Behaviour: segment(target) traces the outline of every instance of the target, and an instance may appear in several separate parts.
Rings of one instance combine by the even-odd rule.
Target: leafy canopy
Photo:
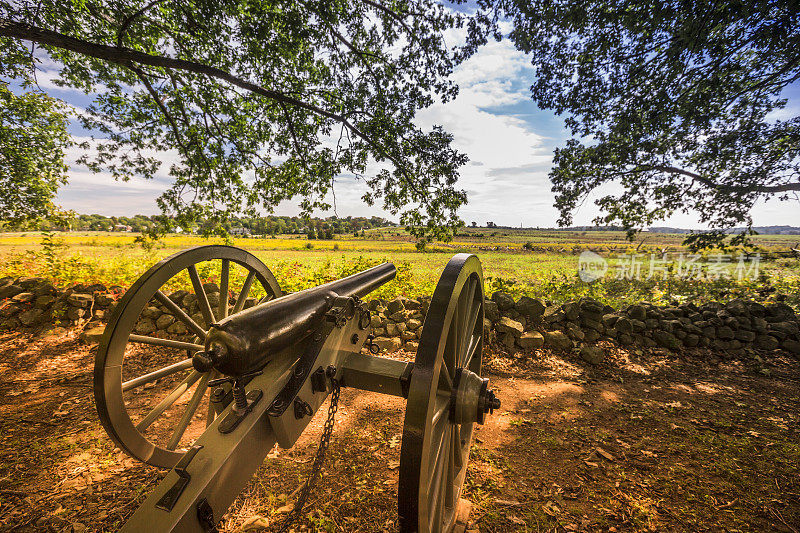
[[[363,199],[369,204],[379,202],[421,237],[447,237],[450,228],[458,224],[456,209],[467,201],[465,193],[455,187],[459,169],[468,159],[451,147],[452,136],[437,126],[426,132],[414,124],[415,113],[436,101],[453,99],[458,89],[446,79],[458,62],[469,56],[475,47],[451,48],[444,39],[447,31],[465,23],[463,17],[433,0],[386,2],[367,0],[194,0],[179,2],[124,0],[51,0],[23,2],[0,0],[0,76],[30,78],[40,59],[52,60],[59,68],[57,83],[84,91],[95,99],[79,119],[96,136],[96,154],[82,159],[93,170],[106,170],[122,181],[134,175],[155,177],[163,154],[177,155],[168,170],[173,185],[157,200],[163,211],[185,227],[202,218],[222,223],[236,213],[252,213],[259,207],[269,210],[283,200],[298,198],[305,213],[331,207],[325,199],[332,190],[335,176],[353,176],[369,185]]]
[[[7,224],[24,225],[53,214],[56,210],[53,201],[59,186],[66,182],[66,167],[64,163],[64,149],[71,145],[71,138],[67,131],[67,121],[61,103],[39,92],[25,92],[18,96],[5,84],[0,82],[0,192],[0,221]]]
[[[554,166],[550,174],[562,225],[571,224],[573,212],[593,190],[614,182],[622,192],[604,195],[596,201],[603,213],[595,222],[606,224],[618,222],[633,231],[677,212],[695,212],[716,232],[695,235],[689,239],[698,246],[721,243],[726,228],[751,225],[750,211],[757,201],[767,198],[790,199],[800,190],[800,116],[789,117],[781,90],[800,79],[800,3],[788,0],[685,1],[671,0],[632,2],[617,0],[502,0],[481,5],[510,18],[514,26],[510,36],[517,48],[530,54],[537,72],[530,91],[538,105],[564,115],[574,137],[555,152]]]

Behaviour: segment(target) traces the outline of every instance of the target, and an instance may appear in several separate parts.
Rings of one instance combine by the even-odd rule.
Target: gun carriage
[[[299,516],[323,459],[333,427],[340,386],[407,398],[400,457],[398,497],[399,526],[402,532],[447,532],[454,527],[475,424],[501,405],[481,375],[484,311],[483,277],[480,263],[475,255],[457,254],[447,264],[431,298],[414,363],[377,356],[377,347],[372,341],[370,312],[360,299],[395,277],[396,269],[390,262],[318,287],[285,295],[269,269],[251,253],[230,246],[203,246],[180,252],[154,265],[122,296],[107,326],[95,360],[94,391],[99,416],[110,437],[124,452],[150,465],[172,469],[123,527],[123,531],[214,531],[219,520],[276,443],[290,449],[329,395],[331,399],[319,449],[309,478],[285,524]],[[137,334],[136,325],[144,309],[159,304],[189,331],[179,339]],[[185,271],[191,281],[202,319],[185,311],[165,293],[174,277]],[[219,272],[219,302],[207,295],[199,272]],[[155,345],[159,356],[132,357],[137,345]],[[229,298],[234,269],[244,280],[236,298]],[[244,308],[251,293],[261,296],[255,305]]]

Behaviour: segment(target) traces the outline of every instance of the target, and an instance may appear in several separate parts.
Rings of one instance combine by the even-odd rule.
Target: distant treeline
[[[392,222],[380,217],[349,217],[307,218],[287,216],[269,216],[264,217],[235,218],[223,226],[233,235],[265,235],[290,234],[305,234],[312,238],[333,238],[333,234],[354,234],[374,228],[396,226]],[[74,231],[125,231],[142,232],[154,226],[161,216],[136,215],[132,217],[116,216],[108,217],[96,214],[80,214],[69,220],[68,227],[54,226],[45,229],[68,229]],[[204,229],[204,223],[198,225],[197,231]]]
[[[800,227],[789,226],[783,225],[785,226],[775,226],[755,227],[751,228],[759,235],[800,235]],[[661,233],[684,234],[692,232],[696,230],[668,227],[652,227],[647,231],[654,233]],[[727,233],[739,233],[745,231],[746,228],[733,228],[725,231]]]

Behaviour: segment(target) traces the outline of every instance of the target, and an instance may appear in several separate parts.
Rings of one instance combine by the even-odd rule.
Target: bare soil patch
[[[800,361],[776,355],[761,361],[726,361],[712,357],[677,356],[651,351],[626,351],[610,348],[607,362],[590,370],[573,355],[559,356],[543,350],[520,360],[495,355],[487,365],[504,408],[477,431],[464,494],[474,505],[471,517],[479,531],[800,531]],[[79,344],[76,330],[41,336],[13,333],[0,336],[0,531],[115,531],[163,476],[163,472],[137,463],[115,448],[100,425],[93,405],[91,375],[95,349]],[[298,530],[396,531],[396,497],[404,400],[343,389],[337,423],[323,473]],[[326,412],[324,405],[294,450],[275,449],[226,516],[222,531],[247,529],[275,530],[309,470]]]

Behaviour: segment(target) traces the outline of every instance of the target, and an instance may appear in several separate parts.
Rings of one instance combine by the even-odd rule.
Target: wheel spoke
[[[196,371],[194,371],[188,376],[167,396],[144,418],[138,423],[136,427],[139,432],[143,432],[168,408],[173,404],[200,378],[202,374]]]
[[[205,291],[204,289],[195,265],[191,265],[187,268],[195,294],[198,300],[199,306],[207,327],[216,322]]]
[[[122,388],[123,392],[134,389],[167,376],[192,367],[192,360],[184,360],[160,369],[127,381],[122,384]]]
[[[206,337],[206,331],[199,325],[185,312],[180,307],[161,291],[157,290],[154,296],[157,300],[170,310],[172,314],[176,316],[180,320],[194,333],[204,341]]]
[[[464,361],[463,368],[469,368],[471,364],[476,351],[481,339],[481,336],[475,336],[473,335],[470,340],[470,344],[467,350],[467,354]]]
[[[239,313],[243,308],[249,293],[250,289],[255,278],[255,271],[251,270],[250,269],[238,296],[231,314]]]
[[[471,346],[467,344],[467,339],[471,340],[474,335],[474,332],[480,312],[481,306],[480,302],[475,302],[473,297],[472,302],[473,304],[469,314],[470,315],[463,333],[463,338],[462,345],[466,345],[466,349],[464,352],[461,367],[467,367],[466,361],[468,357],[471,357],[470,350]]]
[[[461,444],[461,429],[456,425],[453,432],[454,445],[453,449],[456,469],[456,472],[460,472],[462,466],[464,462],[463,457],[463,447]]]
[[[199,382],[180,420],[173,433],[171,438],[166,447],[170,450],[175,450],[192,419],[195,412],[203,399],[211,373],[207,371]]]
[[[200,351],[204,350],[204,346],[198,344],[168,339],[131,334],[128,340],[131,342],[146,344],[158,346],[174,348],[182,350],[191,350]]]
[[[451,392],[453,388],[453,379],[449,368],[443,359],[439,373],[438,390],[446,391],[447,392]]]
[[[430,486],[428,492],[430,505],[429,510],[431,511],[430,516],[429,527],[431,531],[438,531],[441,525],[441,516],[444,505],[444,498],[445,496],[442,483],[446,475],[446,468],[449,461],[449,449],[451,442],[449,435],[449,431],[445,430],[442,435],[443,439],[438,453]],[[431,490],[433,490],[433,494],[431,496]]]
[[[258,305],[265,303],[273,299],[275,295],[267,293],[258,303]]]
[[[456,426],[452,425],[449,428],[449,433],[448,437],[450,441],[446,475],[444,476],[445,506],[449,507],[453,507],[455,494],[454,485],[455,475],[456,471],[454,453],[456,453],[457,445],[457,441],[454,441],[454,437],[456,433]]]
[[[220,321],[228,316],[228,302],[230,263],[230,259],[222,259],[220,283],[220,292],[218,313]]]
[[[437,427],[439,421],[443,415],[447,414],[450,405],[449,396],[449,392],[447,397],[442,398],[437,391],[436,400],[436,409],[431,419],[431,427]],[[443,400],[440,402],[440,398]]]
[[[458,349],[456,356],[457,366],[462,368],[465,354],[467,348],[466,343],[469,330],[467,326],[472,318],[472,311],[474,300],[474,293],[477,282],[474,278],[470,277],[460,295],[459,296],[459,306],[462,310],[460,314],[460,320],[457,331],[458,339]]]

